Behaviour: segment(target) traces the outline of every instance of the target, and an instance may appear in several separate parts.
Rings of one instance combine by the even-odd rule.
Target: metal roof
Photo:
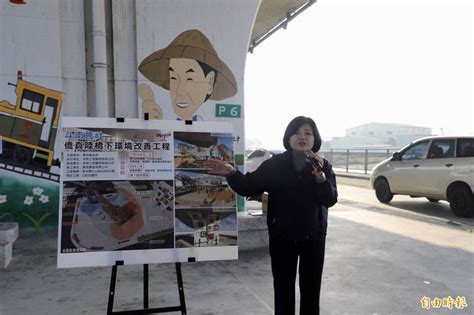
[[[316,0],[262,0],[261,4],[258,11],[251,37],[251,39],[248,51],[252,53],[256,46],[257,46],[266,39],[281,28],[287,29],[286,28],[289,22],[306,9],[316,2]]]

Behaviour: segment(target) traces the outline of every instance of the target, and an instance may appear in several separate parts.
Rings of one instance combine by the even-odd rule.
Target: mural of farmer
[[[231,70],[219,57],[210,40],[199,30],[187,30],[180,34],[166,47],[154,52],[145,58],[138,67],[139,71],[149,80],[163,88],[170,91],[170,98],[174,111],[179,118],[185,120],[204,120],[195,113],[201,105],[209,99],[214,100],[222,100],[237,94],[237,82]],[[138,89],[140,96],[143,100],[143,112],[151,112],[151,118],[161,119],[162,113],[159,105],[154,102],[154,95],[151,89],[145,84],[141,84]]]

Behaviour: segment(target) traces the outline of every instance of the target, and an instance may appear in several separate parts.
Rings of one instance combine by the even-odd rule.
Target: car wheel
[[[393,197],[393,193],[391,192],[390,187],[388,183],[385,179],[380,179],[376,181],[375,186],[376,197],[380,202],[387,203],[391,201]]]
[[[439,201],[439,199],[427,198],[430,202],[435,203]]]
[[[474,215],[474,197],[469,189],[462,186],[454,188],[454,189],[450,195],[449,199],[450,205],[452,211],[456,216],[463,217],[470,217]]]

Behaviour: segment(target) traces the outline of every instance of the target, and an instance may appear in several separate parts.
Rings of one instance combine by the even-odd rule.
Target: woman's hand
[[[324,173],[323,173],[322,169],[324,165],[324,161],[322,157],[321,157],[317,154],[313,152],[310,152],[311,158],[312,159],[320,166],[317,167],[313,166],[312,174],[316,176],[323,176]]]
[[[222,175],[226,176],[227,175],[234,171],[233,167],[230,163],[223,161],[215,159],[209,159],[204,162],[204,166],[209,172],[210,173]]]

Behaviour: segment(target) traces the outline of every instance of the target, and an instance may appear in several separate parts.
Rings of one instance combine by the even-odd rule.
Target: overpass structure
[[[46,151],[35,143],[8,142],[11,134],[35,133],[40,142],[49,135],[55,134],[60,116],[141,118],[150,113],[150,119],[176,120],[182,118],[175,107],[188,107],[185,102],[175,100],[176,90],[170,82],[177,78],[170,75],[170,63],[178,59],[186,59],[194,65],[200,62],[214,70],[207,78],[213,84],[196,105],[197,109],[191,115],[197,120],[233,123],[233,137],[227,147],[232,147],[236,165],[244,170],[244,120],[245,116],[244,89],[245,62],[249,52],[254,53],[257,46],[289,23],[313,4],[316,0],[201,0],[197,1],[175,0],[81,0],[73,1],[51,0],[38,2],[27,0],[22,1],[10,0],[0,7],[0,26],[5,37],[0,49],[0,104],[0,116],[18,120],[10,104],[15,104],[22,114],[21,124],[3,124],[0,136],[0,172],[9,178],[9,184],[1,184],[0,203],[9,203],[0,207],[0,215],[28,226],[29,222],[21,214],[24,204],[24,197],[30,194],[29,182],[33,176],[40,180],[37,186],[46,191],[57,191],[58,176],[49,176],[49,167],[60,158],[58,137],[50,137]],[[11,87],[9,83],[18,81],[18,72],[28,84],[28,93]],[[139,66],[150,56],[154,57],[149,77],[139,70]],[[46,169],[39,171],[31,161],[40,158],[44,159]],[[220,146],[221,154],[230,156],[225,147]],[[51,106],[53,97],[61,106]],[[190,33],[194,38],[183,38]],[[11,194],[5,191],[14,191],[16,198]],[[193,92],[199,89],[195,84]],[[160,55],[163,51],[170,55]],[[240,210],[244,202],[239,202]],[[38,127],[36,132],[32,126]]]
[[[262,0],[257,15],[252,32],[249,47],[249,52],[253,53],[255,48],[261,43],[281,28],[286,29],[289,23],[301,13],[307,9],[317,1],[315,0],[289,0],[291,1],[283,0]]]

